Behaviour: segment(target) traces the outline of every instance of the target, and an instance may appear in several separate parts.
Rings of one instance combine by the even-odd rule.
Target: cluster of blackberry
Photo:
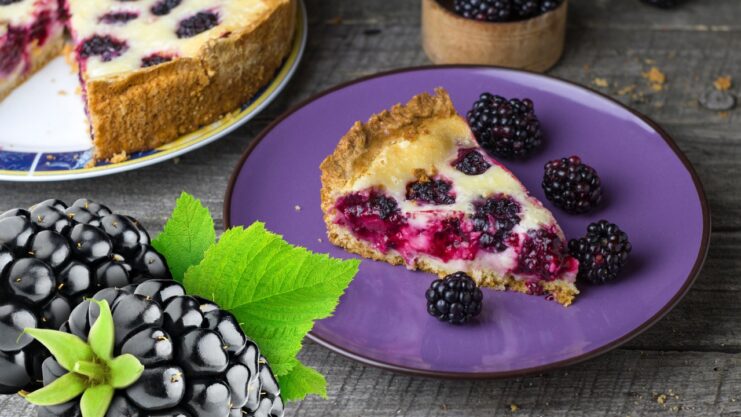
[[[116,390],[106,417],[159,416],[194,417],[283,417],[283,405],[277,380],[259,349],[243,332],[234,316],[207,300],[186,295],[183,287],[172,279],[165,259],[151,246],[148,232],[132,217],[113,213],[107,206],[81,198],[69,206],[58,200],[48,200],[26,209],[14,209],[0,214],[0,393],[9,394],[50,384],[68,372],[41,344],[24,332],[28,329],[60,330],[86,340],[92,326],[99,316],[99,305],[90,300],[104,300],[110,305],[113,317],[116,355],[131,354],[145,367],[141,377],[129,388]],[[38,408],[40,417],[80,417],[80,397],[66,403]]]
[[[497,22],[515,21],[529,19],[554,10],[564,1],[562,0],[454,0],[454,9],[456,13],[466,18],[482,21]]]

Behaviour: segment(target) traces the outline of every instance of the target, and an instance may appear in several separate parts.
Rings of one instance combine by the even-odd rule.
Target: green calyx
[[[99,306],[100,314],[90,330],[87,343],[75,335],[58,331],[45,329],[26,329],[25,332],[36,339],[48,349],[57,361],[68,373],[46,386],[31,393],[21,392],[22,396],[31,403],[40,406],[50,406],[65,403],[79,397],[82,417],[104,417],[110,405],[115,390],[126,388],[136,382],[145,368],[135,356],[128,354],[113,357],[114,341],[114,325],[110,307],[107,301],[90,300]]]

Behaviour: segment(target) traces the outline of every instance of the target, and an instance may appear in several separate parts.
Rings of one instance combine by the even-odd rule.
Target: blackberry
[[[109,304],[115,331],[113,356],[131,354],[145,367],[140,377],[132,385],[115,391],[107,416],[152,416],[227,417],[231,416],[280,417],[284,415],[279,385],[267,361],[260,353],[259,347],[244,334],[234,316],[210,302],[186,295],[182,286],[174,280],[151,280],[139,285],[132,285],[118,289],[104,289],[93,296],[94,301],[86,300],[74,309],[68,323],[69,332],[86,341],[93,325],[100,315],[101,307],[98,303],[104,300]],[[64,404],[41,408],[41,412],[49,416],[79,416],[79,398]],[[59,365],[54,358],[47,358],[43,365],[46,370],[59,370]],[[45,372],[44,385],[50,384],[61,372]]]
[[[154,66],[171,61],[174,58],[171,56],[160,54],[153,54],[146,57],[142,58],[141,67],[144,68]]]
[[[440,280],[433,281],[430,287],[426,292],[427,306],[428,313],[442,321],[448,322],[452,324],[463,324],[480,314],[482,306],[483,294],[480,288],[478,288],[474,280],[464,272],[456,272]]]
[[[553,228],[530,229],[522,243],[516,271],[517,272],[534,276],[542,280],[552,280],[561,273],[568,251],[565,243]]]
[[[160,0],[152,6],[150,10],[153,15],[159,16],[163,16],[169,14],[172,10],[180,4],[182,0]]]
[[[452,191],[452,183],[443,179],[435,179],[423,178],[421,180],[408,184],[406,190],[406,199],[428,204],[441,205],[455,204],[455,195]]]
[[[456,13],[463,17],[480,21],[499,22],[509,21],[512,16],[512,0],[454,0],[454,9]]]
[[[507,99],[487,93],[482,93],[467,115],[468,121],[479,144],[490,154],[508,159],[521,159],[530,155],[542,144],[543,135],[539,121],[535,114],[533,102],[528,99]]]
[[[99,56],[102,61],[108,62],[124,53],[128,48],[128,44],[124,41],[119,40],[107,35],[95,35],[83,41],[77,48],[77,52],[81,58],[88,58],[94,56]]]
[[[203,11],[181,21],[176,32],[178,38],[187,38],[195,36],[210,29],[219,24],[219,19],[217,14],[209,11]]]
[[[601,180],[595,169],[588,165],[582,163],[581,159],[576,156],[549,161],[545,166],[542,187],[548,200],[558,207],[570,213],[577,214],[585,213],[596,207],[602,201],[602,193]]]
[[[501,252],[507,249],[506,241],[510,236],[512,229],[521,222],[520,216],[521,206],[510,197],[503,195],[499,195],[482,202],[474,204],[475,208],[475,213],[473,217],[473,222],[474,230],[482,232],[479,238],[479,244],[483,249],[497,252]]]
[[[145,229],[133,219],[112,213],[107,207],[81,198],[70,207],[58,200],[47,200],[27,209],[12,209],[0,215],[0,393],[9,394],[22,389],[34,388],[41,379],[41,363],[48,352],[22,332],[27,328],[57,329],[64,323],[75,306],[101,289],[112,286],[124,286],[154,278],[170,278],[165,260],[149,246],[149,237]]]
[[[540,13],[546,13],[551,11],[554,10],[560,6],[563,1],[564,0],[542,0],[540,4]]]
[[[480,175],[486,172],[491,166],[491,165],[484,157],[481,153],[474,149],[461,149],[459,151],[458,158],[451,164],[459,171],[470,176]]]
[[[667,9],[673,8],[677,6],[678,4],[678,0],[641,0],[642,2],[652,6]]]
[[[99,19],[99,23],[114,24],[124,24],[139,17],[138,13],[129,11],[116,11],[114,12],[109,12],[103,15]]]
[[[578,279],[594,283],[605,283],[616,279],[625,264],[632,249],[632,246],[626,233],[617,226],[604,220],[588,225],[587,235],[579,239],[574,239],[569,242],[569,249],[571,253],[579,262]]]
[[[513,4],[513,12],[515,16],[518,20],[522,20],[531,18],[536,16],[540,14],[540,8],[541,4],[540,0],[512,0]]]

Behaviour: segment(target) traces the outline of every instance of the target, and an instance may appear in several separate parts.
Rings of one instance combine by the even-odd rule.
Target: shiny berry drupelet
[[[542,184],[546,197],[556,206],[570,213],[579,214],[588,212],[595,208],[602,200],[602,191],[601,180],[595,169],[583,163],[579,157],[574,156],[551,161],[546,164]]]
[[[512,11],[512,0],[454,0],[454,9],[456,13],[466,18],[482,21],[497,22],[502,22],[511,20],[513,16]]]
[[[146,230],[132,218],[115,214],[106,206],[84,199],[77,200],[69,207],[61,200],[49,199],[26,209],[12,209],[0,215],[0,393],[9,394],[24,389],[34,389],[41,379],[41,364],[48,354],[42,346],[22,333],[28,327],[57,329],[66,322],[73,308],[102,288],[125,286],[155,278],[169,278],[170,274],[163,257],[151,248]]]
[[[141,378],[128,388],[116,391],[107,416],[160,416],[215,417],[243,416],[252,417],[283,417],[283,404],[278,383],[267,361],[260,353],[258,346],[244,334],[234,316],[208,301],[186,295],[182,286],[174,280],[152,280],[118,289],[109,288],[101,291],[92,298],[107,301],[111,307],[115,331],[114,355],[130,354],[135,356],[145,368]],[[85,301],[74,309],[64,330],[85,339],[98,314],[98,304]],[[66,404],[40,409],[49,416],[77,416],[79,412],[79,398]],[[53,370],[58,366],[51,357],[44,364],[44,369]],[[55,380],[46,372],[44,380],[45,385]]]
[[[579,239],[574,239],[569,242],[569,249],[571,253],[579,262],[578,279],[594,283],[604,283],[615,280],[625,265],[632,248],[628,235],[617,226],[604,220],[588,225],[587,235]]]
[[[507,159],[521,159],[527,157],[540,147],[543,141],[543,133],[538,119],[535,114],[533,101],[526,99],[509,99],[483,92],[467,115],[468,122],[478,142],[482,148],[492,155]]]
[[[439,280],[434,280],[426,293],[427,305],[428,313],[442,321],[448,322],[452,324],[464,324],[480,314],[482,306],[483,294],[472,278],[463,272],[457,272]]]

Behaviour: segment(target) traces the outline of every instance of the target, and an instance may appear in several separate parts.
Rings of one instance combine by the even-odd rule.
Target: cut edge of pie
[[[565,237],[552,214],[505,168],[479,148],[467,123],[457,112],[447,92],[439,87],[433,96],[426,93],[415,96],[405,105],[398,104],[370,118],[367,123],[356,122],[321,165],[321,205],[330,243],[367,258],[443,276],[461,270],[472,276],[480,285],[500,290],[512,290],[528,294],[547,294],[565,307],[570,305],[579,292],[575,284],[578,262],[567,254]],[[481,233],[472,228],[474,213],[488,200],[500,197],[516,201],[517,215],[523,218],[499,243],[508,247],[501,253],[483,252],[478,243]],[[371,230],[369,239],[364,239],[359,231],[348,226],[340,205],[350,198],[364,198],[370,201],[376,195],[389,195],[379,200],[393,211],[389,218],[402,222],[401,228],[394,226],[394,237],[378,222],[383,217],[367,217],[373,224],[367,228],[380,227],[383,231]],[[464,200],[452,210],[427,202],[402,202],[404,186],[409,193],[410,181],[433,181],[438,177],[452,183],[451,194]],[[451,160],[472,150],[477,151],[494,170],[478,176],[458,176],[440,163],[440,155],[448,155]],[[552,247],[558,259],[551,264],[535,265],[530,271],[524,271],[522,253],[528,250],[535,253],[540,241],[536,236],[541,229],[547,251]],[[454,232],[466,237],[452,245],[446,240],[447,249],[435,246],[436,253],[444,253],[443,257],[407,250],[407,246],[438,244],[435,239],[450,225],[451,214],[456,228]],[[484,184],[479,181],[488,181],[485,187],[504,187],[501,194],[473,197],[470,188]],[[528,224],[534,228],[525,232],[520,229]],[[417,149],[422,157],[408,155]],[[445,175],[469,186],[460,186]],[[407,159],[422,160],[405,165]],[[539,268],[543,273],[531,272]]]

